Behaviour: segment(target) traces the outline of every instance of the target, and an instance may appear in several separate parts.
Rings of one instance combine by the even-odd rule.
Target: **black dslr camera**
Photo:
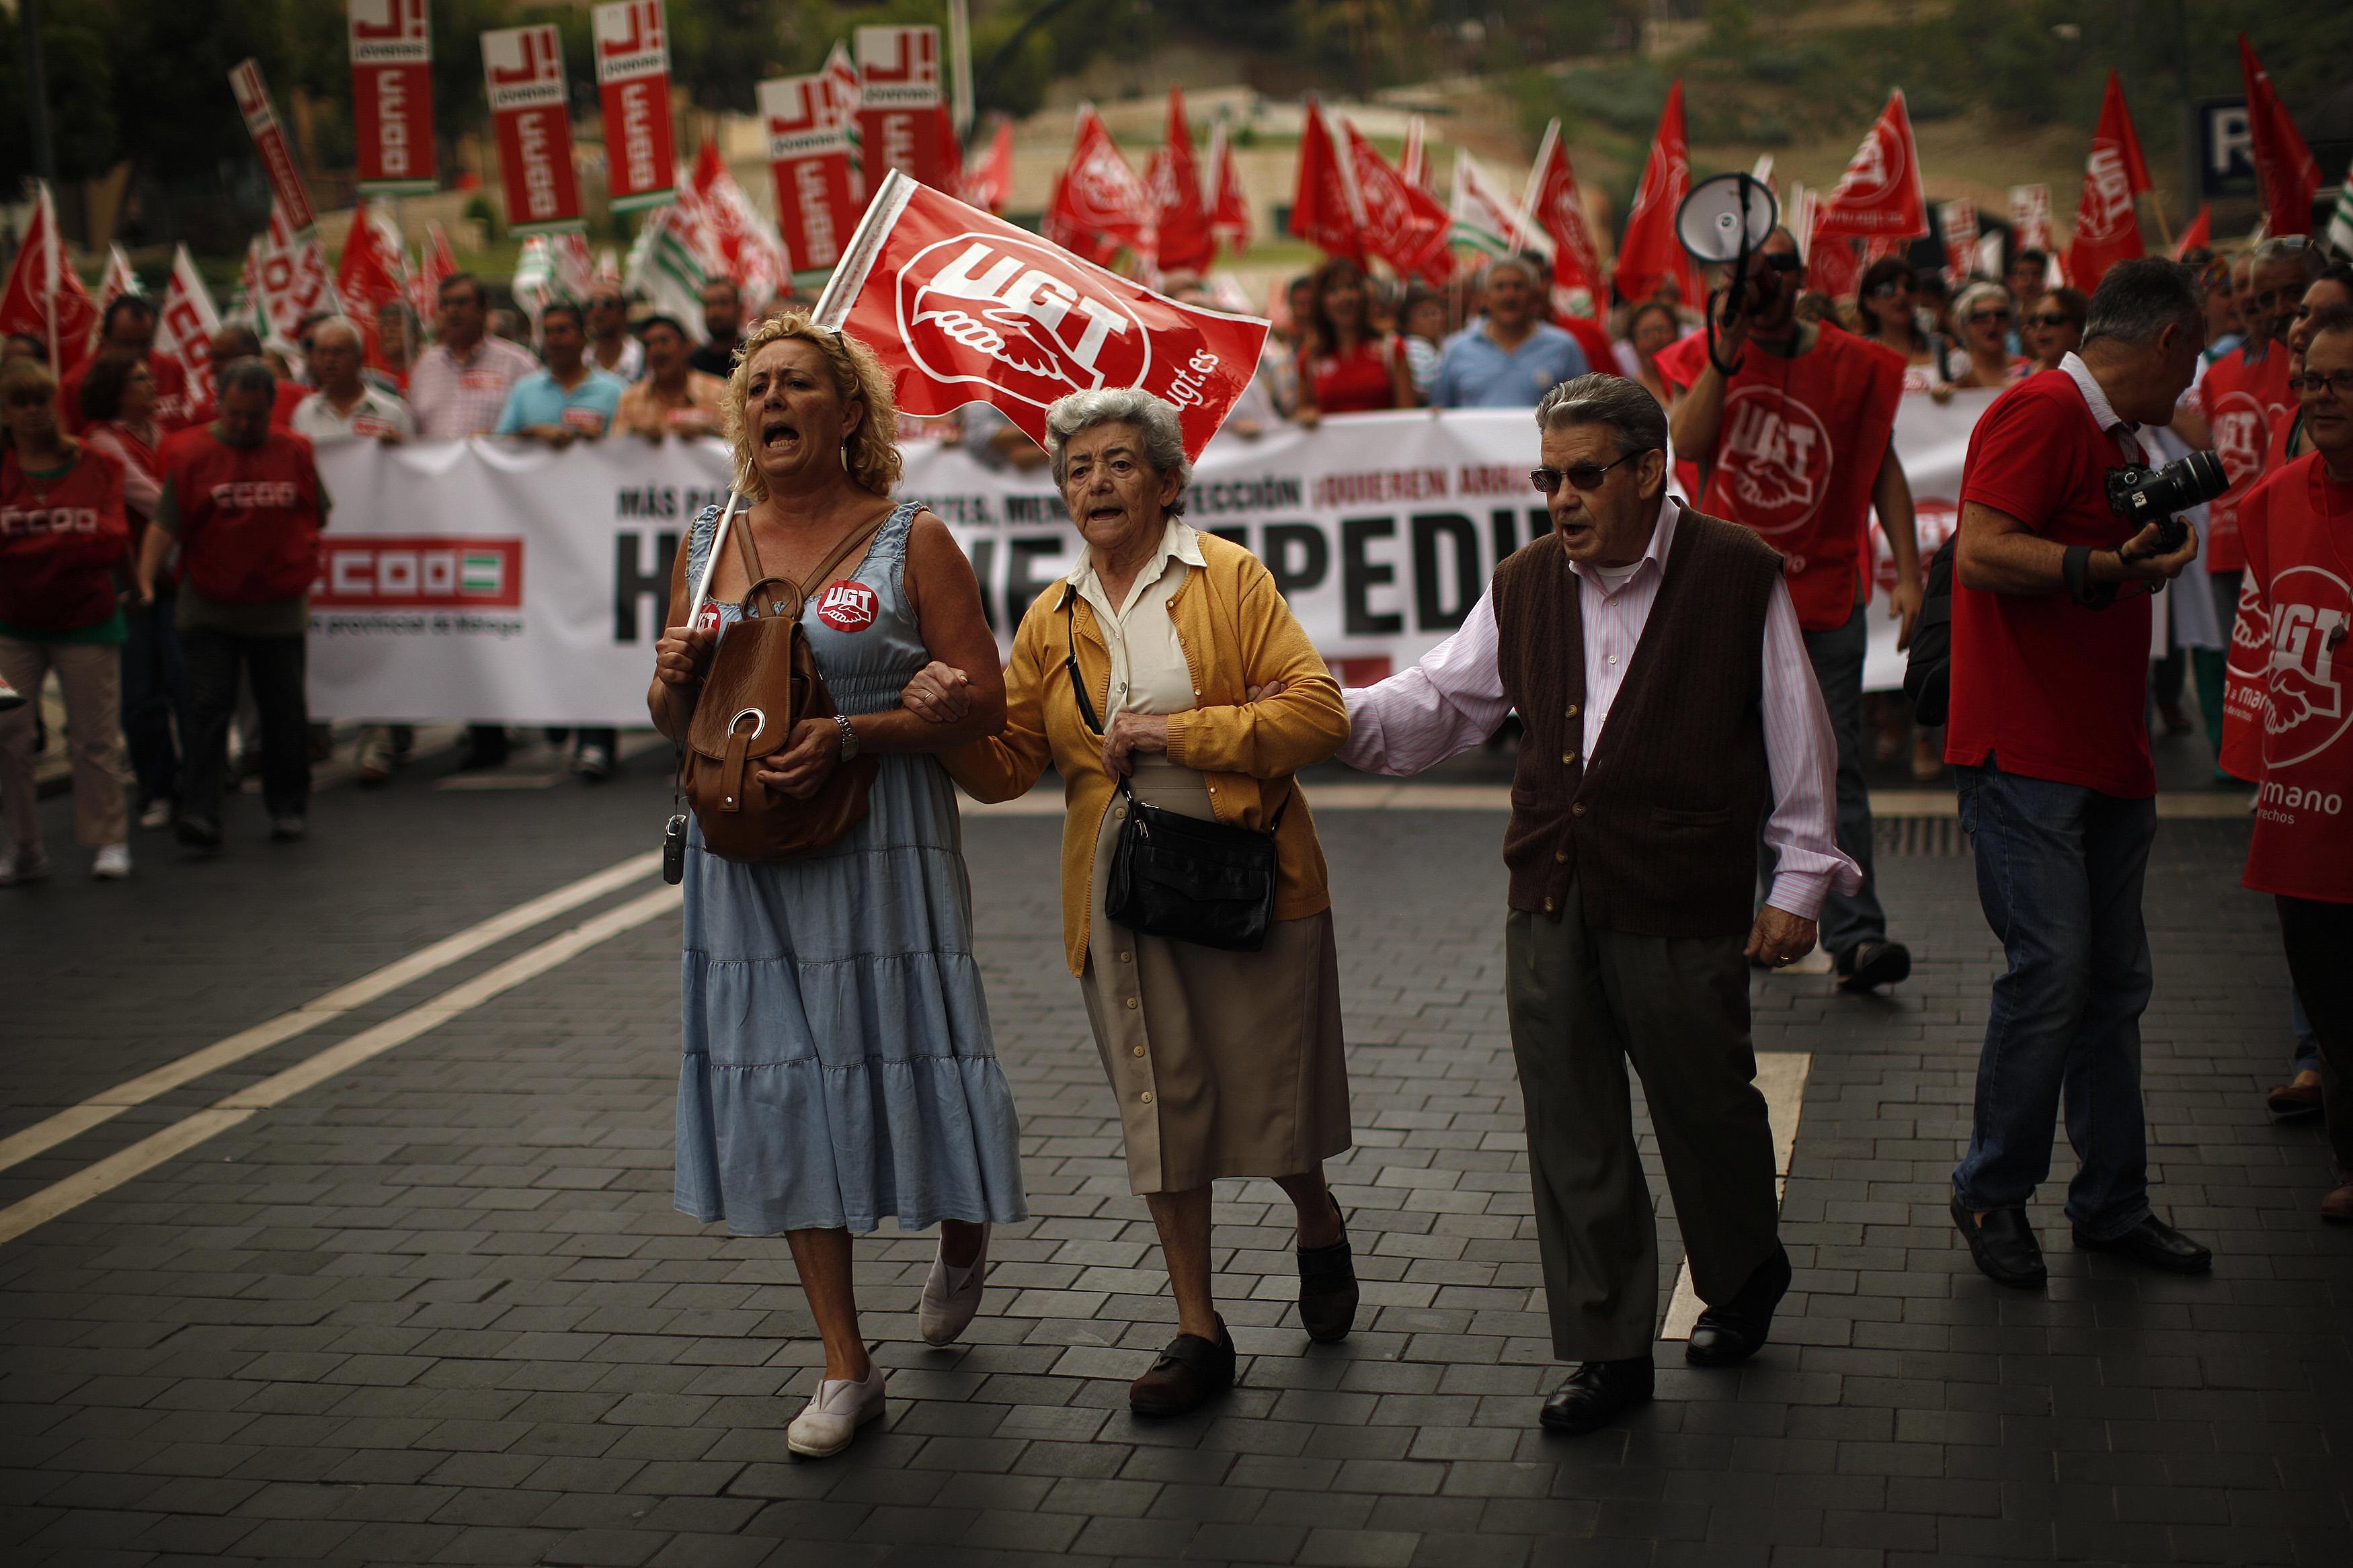
[[[2159,528],[2158,553],[2169,555],[2186,541],[2189,525],[2177,514],[2222,495],[2231,483],[2215,451],[2201,449],[2157,468],[2129,464],[2108,471],[2105,485],[2106,500],[2114,511],[2137,530],[2153,523]]]

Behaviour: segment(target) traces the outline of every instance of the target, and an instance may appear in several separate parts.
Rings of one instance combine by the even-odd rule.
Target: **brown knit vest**
[[[1581,755],[1586,690],[1580,582],[1555,534],[1534,541],[1498,567],[1491,591],[1499,630],[1499,675],[1525,725],[1504,847],[1511,909],[1560,916],[1574,879],[1588,926],[1666,937],[1737,936],[1748,931],[1757,871],[1757,837],[1771,793],[1759,702],[1764,623],[1782,558],[1751,531],[1683,508],[1674,529],[1662,584],[1590,763]]]

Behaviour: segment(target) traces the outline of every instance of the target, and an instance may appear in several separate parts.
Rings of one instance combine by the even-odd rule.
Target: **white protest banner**
[[[1931,556],[1954,532],[1957,523],[1961,477],[1970,436],[1978,420],[1999,395],[1990,389],[1957,392],[1942,405],[1926,394],[1906,394],[1899,402],[1894,440],[1914,500],[1919,559],[1924,574]],[[1873,603],[1867,616],[1869,637],[1863,681],[1865,690],[1896,689],[1901,686],[1906,656],[1896,647],[1899,626],[1886,615],[1887,596],[1895,581],[1894,564],[1883,533],[1875,514],[1868,527],[1873,563]]]
[[[320,468],[335,503],[310,633],[312,710],[322,717],[384,721],[466,717],[528,723],[639,723],[675,550],[698,510],[723,499],[729,460],[721,444],[616,438],[557,452],[508,442],[346,443],[320,448]],[[1368,684],[1411,662],[1460,626],[1500,560],[1549,527],[1548,514],[1528,480],[1537,440],[1527,411],[1398,412],[1330,418],[1315,432],[1284,426],[1253,439],[1220,434],[1197,462],[1187,520],[1257,552],[1344,684]],[[1036,596],[1074,565],[1079,544],[1048,473],[987,467],[960,447],[908,442],[901,495],[922,499],[944,521],[972,561],[1001,648]],[[1961,394],[1948,406],[1906,397],[1897,435],[1915,493],[1924,557],[1950,531],[1968,430],[1992,394]],[[1872,611],[1871,688],[1899,686],[1903,670],[1882,599]]]
[[[428,194],[438,188],[431,89],[431,41],[428,0],[348,0],[349,50],[353,78],[352,121],[358,163],[358,188],[363,196]]]

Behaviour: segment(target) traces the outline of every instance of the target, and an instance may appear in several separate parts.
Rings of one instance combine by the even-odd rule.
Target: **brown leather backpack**
[[[711,852],[731,861],[774,862],[801,858],[834,842],[866,816],[878,761],[862,754],[837,767],[814,796],[803,801],[769,789],[753,775],[761,760],[786,747],[796,725],[807,718],[832,719],[837,712],[800,619],[807,595],[870,542],[892,514],[853,531],[801,584],[764,573],[746,517],[731,529],[724,516],[717,526],[733,536],[749,584],[740,604],[742,616],[721,635],[681,748],[680,782]]]

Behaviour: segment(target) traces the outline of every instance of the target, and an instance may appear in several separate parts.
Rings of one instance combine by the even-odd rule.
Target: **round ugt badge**
[[[694,620],[694,629],[701,631],[717,631],[722,620],[721,611],[715,602],[705,602],[697,612]]]
[[[829,584],[819,594],[817,610],[818,616],[826,625],[844,633],[854,633],[872,625],[879,603],[874,589],[857,582],[844,578]]]

